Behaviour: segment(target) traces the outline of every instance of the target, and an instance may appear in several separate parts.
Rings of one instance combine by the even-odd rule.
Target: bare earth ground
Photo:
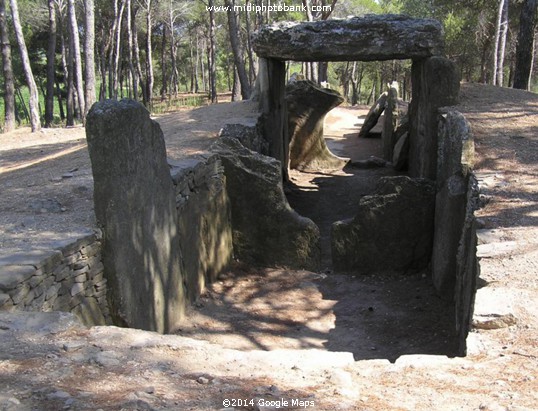
[[[468,358],[444,358],[454,352],[447,304],[436,297],[425,272],[355,278],[331,272],[329,253],[324,252],[324,271],[317,273],[236,266],[200,298],[179,333],[195,339],[107,327],[84,328],[66,323],[51,336],[50,332],[17,331],[17,322],[0,324],[0,409],[87,410],[220,409],[225,398],[255,399],[255,404],[234,409],[264,409],[260,400],[302,399],[307,409],[422,410],[538,410],[538,268],[538,165],[538,96],[525,92],[474,85],[463,85],[461,110],[471,123],[477,146],[477,168],[481,182],[484,207],[478,213],[486,230],[481,235],[485,242],[502,245],[496,255],[488,254],[481,260],[483,290],[496,290],[502,296],[495,304],[508,305],[518,320],[517,325],[497,330],[471,332]],[[47,130],[36,136],[23,129],[0,137],[0,256],[22,248],[36,248],[51,240],[93,227],[91,173],[82,128],[65,130]],[[326,246],[329,223],[353,215],[353,203],[372,190],[378,176],[390,174],[388,168],[302,175],[293,172],[290,202],[320,225]],[[221,125],[239,110],[252,113],[251,105],[219,105],[160,117],[171,156],[196,155],[205,150]],[[361,159],[378,152],[378,140],[356,140],[358,110],[336,109],[326,123],[330,147],[340,156]],[[33,324],[38,330],[46,325]],[[405,354],[439,354],[431,356]]]

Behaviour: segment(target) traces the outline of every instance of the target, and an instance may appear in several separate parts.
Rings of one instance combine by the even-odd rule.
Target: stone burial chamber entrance
[[[469,127],[462,115],[449,107],[458,104],[459,78],[454,63],[444,57],[444,32],[439,22],[428,19],[415,19],[398,15],[369,15],[350,19],[299,23],[283,22],[263,27],[253,35],[253,47],[261,60],[257,88],[262,116],[261,130],[265,141],[265,153],[279,160],[285,181],[290,179],[291,169],[306,171],[343,169],[347,159],[336,157],[327,149],[323,136],[323,120],[326,113],[342,101],[338,94],[301,81],[286,83],[286,61],[316,62],[339,61],[366,61],[408,59],[412,60],[412,98],[409,104],[406,144],[386,125],[396,120],[390,115],[398,108],[389,91],[386,104],[385,130],[382,134],[382,156],[390,166],[396,150],[406,152],[408,175],[394,172],[391,166],[364,176],[368,190],[359,194],[350,214],[340,221],[327,221],[316,206],[321,202],[323,186],[333,186],[328,179],[315,183],[322,188],[303,195],[302,201],[294,199],[294,189],[288,197],[291,204],[302,214],[313,219],[320,226],[322,244],[324,248],[323,268],[331,264],[337,273],[355,275],[394,273],[402,273],[419,273],[430,278],[435,293],[444,299],[451,330],[456,337],[455,353],[464,354],[466,338],[472,313],[478,270],[473,212],[476,207],[476,181],[472,172],[473,145]],[[332,192],[328,201],[336,208],[349,197]],[[352,182],[348,182],[347,192],[353,191]],[[334,174],[332,178],[341,179],[346,177]]]
[[[465,118],[449,106],[457,103],[459,83],[453,64],[443,57],[443,32],[438,22],[390,15],[306,23],[282,23],[261,28],[252,39],[261,61],[257,85],[260,108],[251,124],[223,124],[217,140],[198,158],[167,159],[162,129],[139,103],[130,100],[97,102],[88,113],[86,132],[93,175],[96,219],[102,231],[102,254],[109,312],[114,324],[167,333],[178,331],[189,304],[203,299],[208,285],[218,279],[240,288],[241,279],[234,282],[225,276],[238,276],[242,269],[229,270],[234,259],[251,267],[272,267],[278,270],[244,286],[256,294],[236,304],[234,321],[250,324],[262,321],[290,332],[289,338],[302,346],[354,352],[356,358],[394,358],[407,353],[463,355],[475,293],[477,270],[474,213],[477,184],[472,172],[472,138]],[[330,153],[323,139],[323,116],[342,101],[338,94],[301,80],[286,87],[285,60],[310,61],[412,59],[413,93],[409,108],[408,176],[385,166],[359,176],[363,183],[357,185],[344,174],[323,173],[341,184],[323,200],[338,207],[342,190],[355,193],[355,201],[336,219],[321,221],[306,208],[295,211],[287,200],[282,183],[290,180],[289,166],[309,172],[327,169],[346,170],[347,160]],[[298,293],[313,324],[298,325],[297,312],[292,310],[292,320],[277,318]],[[321,273],[320,233],[325,256],[332,250],[332,266],[338,271],[327,276]],[[391,160],[397,133],[382,134],[384,160]],[[225,294],[221,294],[223,304],[208,314],[216,318],[231,305]],[[275,288],[256,290],[273,278]],[[291,298],[281,302],[287,283]],[[307,197],[306,206],[320,199]],[[211,326],[208,334],[222,334]],[[417,311],[429,314],[418,319]],[[248,318],[237,320],[238,312]],[[308,109],[315,100],[315,110]]]

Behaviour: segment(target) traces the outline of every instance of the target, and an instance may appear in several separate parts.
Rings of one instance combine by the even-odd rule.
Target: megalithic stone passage
[[[170,332],[184,312],[183,276],[178,236],[178,226],[173,183],[167,163],[163,134],[158,124],[150,119],[149,113],[141,104],[131,100],[109,101],[95,103],[88,114],[86,132],[94,180],[94,198],[96,218],[103,231],[103,259],[108,286],[108,298],[113,319],[116,324],[161,332]]]

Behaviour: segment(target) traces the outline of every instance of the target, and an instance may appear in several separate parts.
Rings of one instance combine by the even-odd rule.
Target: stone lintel
[[[399,15],[366,15],[343,20],[331,20],[311,22],[280,22],[262,27],[252,35],[254,51],[261,57],[279,60],[310,61],[370,61],[400,59],[411,59],[418,60],[437,55],[444,55],[444,33],[440,23],[432,19],[417,19]]]

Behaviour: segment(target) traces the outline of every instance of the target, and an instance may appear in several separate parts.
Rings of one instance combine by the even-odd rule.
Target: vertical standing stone
[[[410,140],[409,163],[409,175],[413,177],[435,179],[436,175],[437,149],[437,114],[438,108],[458,104],[460,78],[454,63],[444,57],[432,57],[422,60],[414,60],[412,66],[412,77],[413,91],[412,100],[409,108],[410,116]]]
[[[439,123],[438,128],[439,141],[438,154],[437,185],[434,242],[432,257],[432,276],[434,285],[439,293],[447,298],[452,298],[455,292],[457,257],[459,244],[466,216],[468,205],[468,186],[474,159],[474,144],[469,125],[462,114],[456,111],[447,110],[441,113],[438,118]]]
[[[394,137],[396,128],[398,124],[398,83],[394,81],[389,86],[384,113],[384,119],[382,135],[383,151],[384,160],[392,161],[393,157],[393,149],[395,144]]]
[[[288,180],[288,172],[289,144],[287,110],[285,99],[285,85],[286,71],[285,62],[273,59],[260,59],[260,71],[259,92],[260,106],[263,116],[263,131],[269,147],[268,155],[280,161],[284,180]]]
[[[347,159],[336,157],[327,147],[324,137],[324,120],[327,113],[335,107],[341,104],[344,100],[338,92],[326,88],[322,88],[310,80],[297,80],[289,83],[286,87],[286,98],[288,113],[288,127],[290,139],[290,168],[302,170],[341,169],[346,165]]]
[[[108,285],[108,297],[113,318],[117,324],[161,332],[171,331],[184,312],[184,295],[178,234],[178,223],[173,184],[167,163],[163,134],[158,124],[150,119],[148,111],[140,104],[131,100],[101,102],[94,105],[88,114],[86,132],[94,180],[94,200],[96,217],[103,230],[103,259]]]

